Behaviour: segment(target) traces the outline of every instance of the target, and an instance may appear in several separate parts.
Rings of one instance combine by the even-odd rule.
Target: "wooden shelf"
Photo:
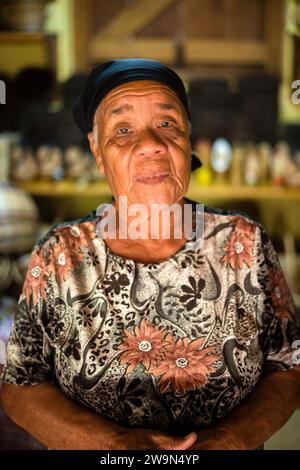
[[[187,196],[198,201],[215,200],[300,200],[300,188],[276,187],[267,185],[254,187],[242,186],[238,187],[229,185],[222,185],[200,186],[196,181],[191,180]],[[39,181],[16,182],[15,184],[28,192],[34,196],[41,196],[54,198],[69,197],[110,197],[111,193],[106,180],[90,183],[67,181],[59,181],[61,182]]]
[[[300,200],[300,188],[282,187],[278,187],[270,185],[256,186],[257,187],[245,186],[219,185],[203,186],[199,186],[196,182],[192,181],[189,187],[188,196],[194,199],[199,199],[207,200],[205,199],[226,200]]]
[[[33,32],[13,31],[0,31],[0,42],[11,42],[15,43],[20,42],[41,42],[45,40],[45,34],[42,32]]]
[[[29,193],[34,196],[42,196],[55,198],[62,197],[76,197],[89,196],[96,197],[101,196],[106,197],[110,197],[111,193],[106,180],[101,180],[96,182],[88,183],[78,181],[64,180],[57,182],[38,180],[36,181],[20,181],[14,182],[15,184]]]

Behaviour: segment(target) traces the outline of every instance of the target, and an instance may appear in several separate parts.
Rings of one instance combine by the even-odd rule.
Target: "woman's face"
[[[92,151],[96,159],[99,170],[105,173],[113,194],[117,201],[120,195],[128,197],[128,204],[141,203],[148,205],[152,203],[165,203],[170,205],[182,199],[188,188],[191,164],[191,148],[189,138],[189,125],[185,110],[178,97],[170,88],[154,81],[135,81],[120,86],[111,91],[101,103],[96,113],[95,118],[97,134],[95,139],[95,132],[88,135]]]

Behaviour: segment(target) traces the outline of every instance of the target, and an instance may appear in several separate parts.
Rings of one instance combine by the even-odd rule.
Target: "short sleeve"
[[[262,301],[260,307],[260,314],[258,320],[261,328],[261,332],[259,338],[261,347],[264,357],[264,373],[280,370],[287,370],[298,364],[296,350],[299,343],[300,333],[300,323],[299,312],[296,308],[289,288],[279,261],[278,256],[271,241],[263,228],[259,226],[258,261],[258,279],[262,295]]]
[[[49,286],[50,278],[47,271],[42,248],[36,246],[31,255],[27,272],[20,297],[18,302],[13,324],[7,346],[6,357],[6,363],[3,370],[2,379],[4,383],[24,385],[34,385],[46,382],[53,382],[54,373],[53,362],[53,351],[47,339],[43,325],[43,317],[47,315],[47,310],[49,306],[49,298],[51,290]]]

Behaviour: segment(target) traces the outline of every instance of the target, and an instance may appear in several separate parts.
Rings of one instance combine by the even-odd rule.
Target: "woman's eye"
[[[117,133],[120,134],[124,134],[122,135],[126,134],[125,135],[129,133],[129,128],[125,127],[118,129]]]
[[[166,128],[167,128],[171,127],[171,122],[169,121],[165,121],[161,122],[161,127]]]

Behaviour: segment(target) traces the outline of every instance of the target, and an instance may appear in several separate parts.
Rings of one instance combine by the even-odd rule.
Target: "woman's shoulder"
[[[231,210],[218,208],[214,207],[206,206],[204,209],[207,221],[211,221],[215,225],[224,224],[228,224],[237,229],[242,231],[247,229],[252,231],[256,231],[256,228],[263,228],[260,222],[256,220],[253,216],[245,212],[237,210]]]
[[[238,231],[246,231],[255,232],[257,228],[263,230],[263,225],[251,215],[245,212],[238,210],[231,210],[207,205],[193,200],[187,199],[187,202],[192,204],[195,211],[198,205],[203,207],[204,220],[204,224],[207,229],[217,229],[217,232],[223,228],[230,227]]]
[[[98,218],[95,210],[84,216],[84,217],[55,224],[47,230],[37,242],[34,248],[40,250],[46,247],[52,246],[62,242],[66,244],[70,241],[74,242],[78,241],[79,244],[83,239],[92,239],[96,237],[96,233],[97,223]]]

